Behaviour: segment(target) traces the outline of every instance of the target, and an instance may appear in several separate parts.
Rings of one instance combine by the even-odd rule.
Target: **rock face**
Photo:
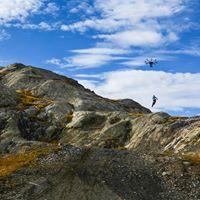
[[[15,64],[4,68],[0,68],[0,177],[0,199],[5,200],[9,199],[22,200],[35,199],[46,200],[61,200],[68,199],[77,200],[81,199],[98,200],[106,199],[120,200],[124,199],[147,200],[200,200],[200,117],[187,118],[170,116],[166,113],[153,113],[132,100],[113,100],[102,98],[79,84],[75,80],[41,69],[21,64]]]
[[[24,89],[27,91],[31,91],[32,95],[38,96],[42,98],[51,99],[52,101],[59,102],[61,101],[60,105],[68,107],[70,103],[76,111],[84,111],[82,110],[91,111],[127,111],[143,113],[149,113],[150,111],[132,100],[111,100],[103,98],[86,89],[82,86],[76,81],[72,79],[62,76],[53,73],[49,71],[31,67],[32,66],[25,66],[22,64],[14,64],[4,68],[0,72],[1,82],[8,87],[16,90],[20,90]]]

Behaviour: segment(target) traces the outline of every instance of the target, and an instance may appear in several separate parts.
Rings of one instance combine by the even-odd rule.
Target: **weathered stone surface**
[[[0,108],[3,107],[3,108],[9,106],[11,107],[17,105],[18,100],[17,97],[18,99],[17,93],[13,90],[7,87],[3,84],[0,81]]]
[[[150,110],[143,107],[139,104],[131,100],[124,100],[114,101],[100,97],[91,91],[85,88],[76,81],[72,79],[62,76],[56,74],[49,71],[20,64],[14,64],[0,70],[1,78],[1,82],[7,86],[16,90],[25,89],[32,92],[34,95],[47,98],[61,103],[65,102],[73,105],[75,110],[96,111],[98,110],[103,111],[112,111],[121,110],[119,111],[128,110],[134,112],[150,113]]]
[[[20,64],[14,64],[0,70],[0,174],[0,199],[6,200],[10,199],[21,200],[37,199],[42,200],[77,200],[81,199],[98,200],[108,199],[113,200],[186,200],[199,200],[200,177],[200,117],[174,117],[162,112],[158,113],[153,113],[132,100],[112,100],[103,98],[85,88],[72,79],[61,76],[48,71]]]

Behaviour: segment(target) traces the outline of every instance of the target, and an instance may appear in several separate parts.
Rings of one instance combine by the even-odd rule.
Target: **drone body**
[[[157,60],[152,58],[151,59],[147,59],[145,62],[147,66],[148,64],[152,69],[154,65],[155,66],[157,64]]]

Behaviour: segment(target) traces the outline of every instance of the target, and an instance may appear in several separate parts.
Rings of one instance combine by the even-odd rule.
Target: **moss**
[[[28,151],[30,152],[21,153],[14,155],[10,155],[6,157],[0,158],[0,177],[7,176],[22,168],[23,167],[33,165],[37,158],[41,156],[49,153],[58,149],[58,146],[56,145],[52,145],[52,147],[41,148],[36,150]]]

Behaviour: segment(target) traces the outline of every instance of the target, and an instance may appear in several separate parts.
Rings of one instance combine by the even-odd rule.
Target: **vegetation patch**
[[[169,124],[180,121],[186,119],[184,117],[178,116],[171,116],[169,117],[165,119],[164,119],[162,123],[165,124]]]
[[[126,150],[128,149],[124,146],[119,146],[114,149],[120,151]]]
[[[181,156],[182,159],[190,162],[193,164],[200,164],[200,152],[190,152],[186,153],[183,153]]]
[[[40,98],[33,95],[31,91],[23,89],[21,89],[16,91],[19,95],[20,93],[20,108],[23,108],[29,106],[35,106],[36,108],[40,110],[40,109],[44,108],[53,103],[53,101],[51,100]]]
[[[132,117],[142,117],[146,114],[142,113],[129,113],[129,116]]]
[[[52,147],[41,148],[37,150],[32,150],[24,153],[20,153],[15,155],[9,155],[0,159],[0,177],[3,177],[13,173],[23,167],[27,166],[34,165],[34,163],[38,157],[48,154],[58,149],[58,147],[57,145],[53,145]]]
[[[73,118],[73,113],[69,113],[71,114],[66,115],[66,119],[67,123],[68,123],[72,122]]]

